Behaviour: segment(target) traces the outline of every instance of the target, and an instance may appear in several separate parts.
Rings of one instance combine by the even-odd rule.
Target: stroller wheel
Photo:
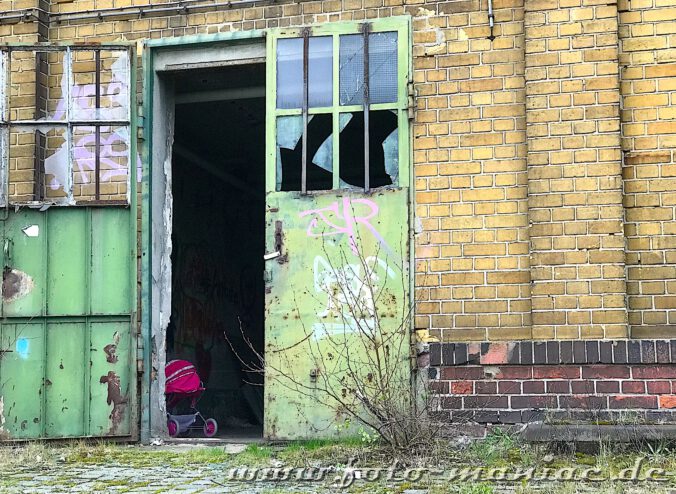
[[[177,420],[173,419],[168,419],[167,425],[169,436],[173,438],[178,437],[180,430],[179,424]]]
[[[218,426],[216,420],[212,418],[210,418],[205,421],[204,430],[203,428],[205,437],[211,438],[215,436],[218,430]]]

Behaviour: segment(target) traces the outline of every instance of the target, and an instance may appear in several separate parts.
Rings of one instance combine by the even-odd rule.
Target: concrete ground
[[[471,469],[479,464],[489,467],[507,468],[509,474],[521,461],[505,462],[482,450],[466,451],[467,457],[473,456],[472,462],[456,464],[449,460],[439,471],[419,469],[421,479],[416,481],[416,470],[394,468],[388,481],[388,464],[369,461],[369,453],[360,447],[354,468],[345,463],[346,448],[333,446],[309,447],[291,445],[275,449],[264,446],[237,444],[198,446],[187,444],[155,447],[77,444],[57,447],[36,444],[13,449],[0,448],[0,493],[64,493],[68,492],[143,493],[242,493],[261,494],[306,493],[443,494],[447,493],[468,494],[573,494],[577,493],[628,494],[642,493],[676,494],[675,472],[665,471],[663,481],[528,481],[481,481],[473,479]],[[634,460],[625,458],[615,469],[606,459],[579,455],[571,457],[565,464],[557,459],[545,458],[545,466],[583,470],[591,465],[604,466],[615,475]],[[663,467],[675,463],[670,456],[649,459],[641,467],[659,464]],[[245,478],[233,479],[233,469],[254,467],[260,470],[237,471]],[[299,473],[316,478],[324,476],[321,480],[299,480],[292,477]],[[288,479],[283,479],[284,467],[305,468],[291,471]],[[258,480],[246,480],[247,475],[258,475]],[[528,465],[540,468],[536,461]]]

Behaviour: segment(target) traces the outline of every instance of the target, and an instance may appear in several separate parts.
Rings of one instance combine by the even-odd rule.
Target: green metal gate
[[[401,393],[410,392],[409,327],[410,306],[409,149],[409,18],[392,18],[363,22],[329,23],[307,28],[273,30],[268,37],[266,228],[265,436],[274,440],[322,437],[356,432],[355,427],[341,427],[353,416],[345,410],[345,403],[366,402],[353,396],[361,378],[366,385],[376,368],[369,354],[375,337],[391,344],[390,375],[402,386]]]
[[[132,112],[135,86],[133,49],[127,45],[67,46],[38,45],[0,47],[0,156],[2,163],[3,192],[1,198],[5,210],[0,212],[3,274],[0,331],[0,439],[21,439],[135,435],[137,418],[136,369],[136,155]]]

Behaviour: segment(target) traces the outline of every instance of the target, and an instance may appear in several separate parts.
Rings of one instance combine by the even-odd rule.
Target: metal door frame
[[[166,224],[171,217],[172,203],[171,180],[171,145],[173,141],[174,107],[173,90],[161,77],[162,72],[172,70],[166,59],[175,56],[176,70],[188,70],[210,65],[225,53],[233,53],[240,47],[260,43],[264,48],[266,32],[262,30],[252,30],[204,35],[194,35],[172,38],[146,40],[143,44],[143,104],[140,111],[143,130],[142,160],[143,166],[141,222],[142,235],[141,244],[141,339],[143,347],[141,392],[140,413],[140,437],[142,442],[149,442],[150,437],[166,437],[166,407],[164,397],[164,381],[166,328],[171,310],[171,224]],[[183,63],[192,55],[196,56],[192,63]],[[241,57],[246,61],[252,57]]]

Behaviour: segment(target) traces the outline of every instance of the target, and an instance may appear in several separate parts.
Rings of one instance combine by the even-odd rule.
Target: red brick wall
[[[670,363],[676,354],[676,340],[608,341],[572,341],[466,344],[434,344],[430,349],[429,373],[433,387],[439,397],[439,416],[444,420],[460,421],[465,420],[489,424],[509,424],[537,421],[556,423],[576,421],[630,422],[645,423],[672,422],[676,416],[672,411],[676,409],[676,366]]]

